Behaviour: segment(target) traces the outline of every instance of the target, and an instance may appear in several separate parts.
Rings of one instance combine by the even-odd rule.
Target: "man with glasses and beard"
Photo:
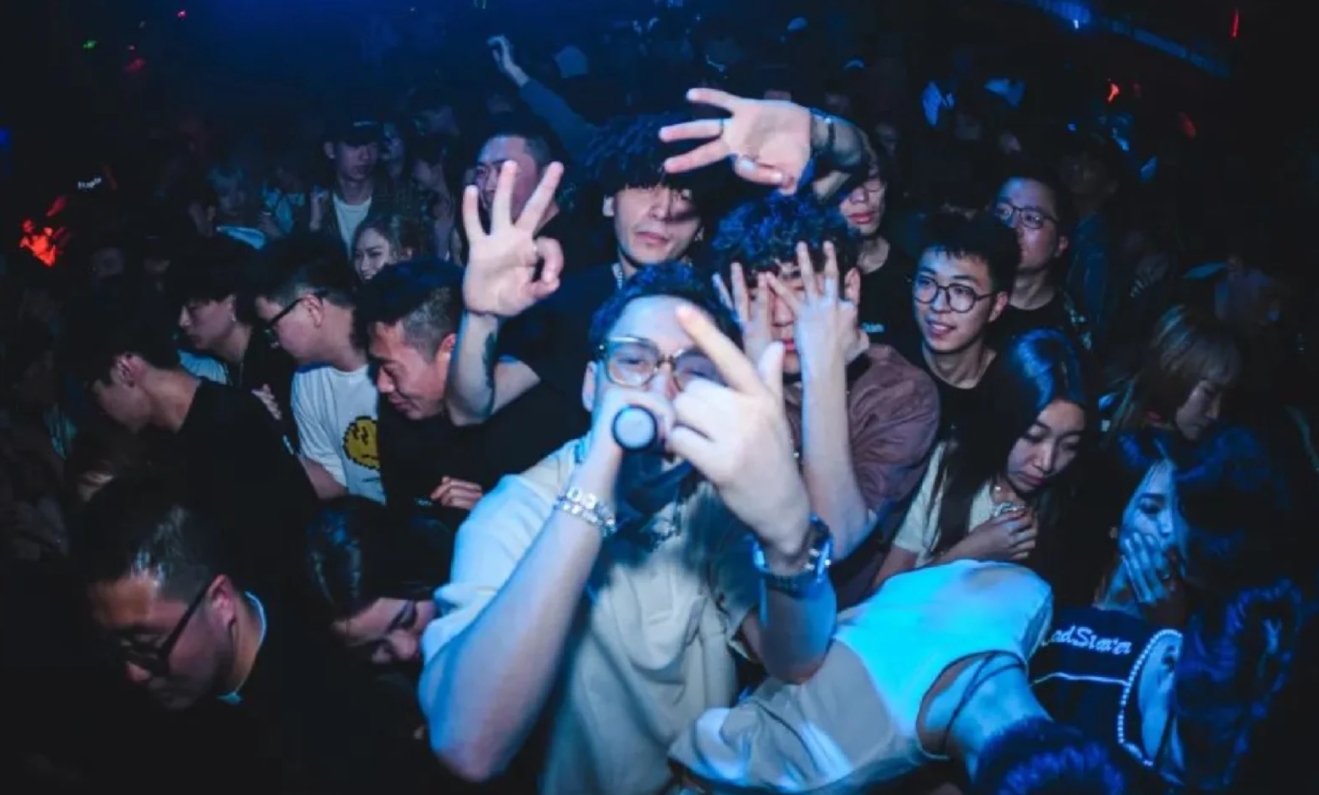
[[[200,710],[202,722],[181,724],[181,730],[207,729],[204,745],[195,751],[208,771],[208,784],[254,785],[278,792],[367,792],[384,780],[409,792],[440,783],[438,771],[409,726],[392,719],[389,703],[366,671],[350,666],[318,633],[299,626],[275,602],[245,588],[231,574],[219,528],[181,501],[165,481],[129,475],[108,485],[88,506],[85,529],[74,548],[74,563],[89,600],[93,620],[122,665],[124,675],[166,711]]]

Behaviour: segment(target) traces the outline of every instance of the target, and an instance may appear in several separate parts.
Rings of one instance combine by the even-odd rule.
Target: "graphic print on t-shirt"
[[[346,428],[342,441],[343,451],[348,460],[368,469],[379,470],[377,423],[375,418],[363,415],[356,418]]]

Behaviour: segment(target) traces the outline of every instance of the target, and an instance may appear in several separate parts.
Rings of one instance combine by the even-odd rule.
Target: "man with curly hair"
[[[858,239],[838,209],[810,198],[777,194],[740,206],[724,219],[712,244],[714,264],[729,287],[725,294],[740,315],[747,352],[753,358],[774,340],[785,344],[785,401],[813,511],[834,529],[840,563],[832,571],[842,607],[864,598],[882,559],[882,546],[919,481],[938,426],[938,392],[932,380],[888,345],[871,342],[858,322],[861,274],[857,267]]]

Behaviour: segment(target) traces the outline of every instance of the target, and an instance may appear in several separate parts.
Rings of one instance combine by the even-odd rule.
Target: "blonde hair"
[[[1189,398],[1198,383],[1207,380],[1226,388],[1236,383],[1244,366],[1242,350],[1232,329],[1206,310],[1185,306],[1176,306],[1166,312],[1156,324],[1139,369],[1126,387],[1109,431],[1109,438],[1142,428],[1151,413],[1170,421],[1177,411]]]

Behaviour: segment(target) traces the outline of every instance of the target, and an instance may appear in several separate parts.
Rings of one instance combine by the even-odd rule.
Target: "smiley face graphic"
[[[379,470],[377,426],[376,419],[365,415],[358,417],[351,422],[344,433],[342,444],[344,452],[348,459],[362,467],[374,470]]]

